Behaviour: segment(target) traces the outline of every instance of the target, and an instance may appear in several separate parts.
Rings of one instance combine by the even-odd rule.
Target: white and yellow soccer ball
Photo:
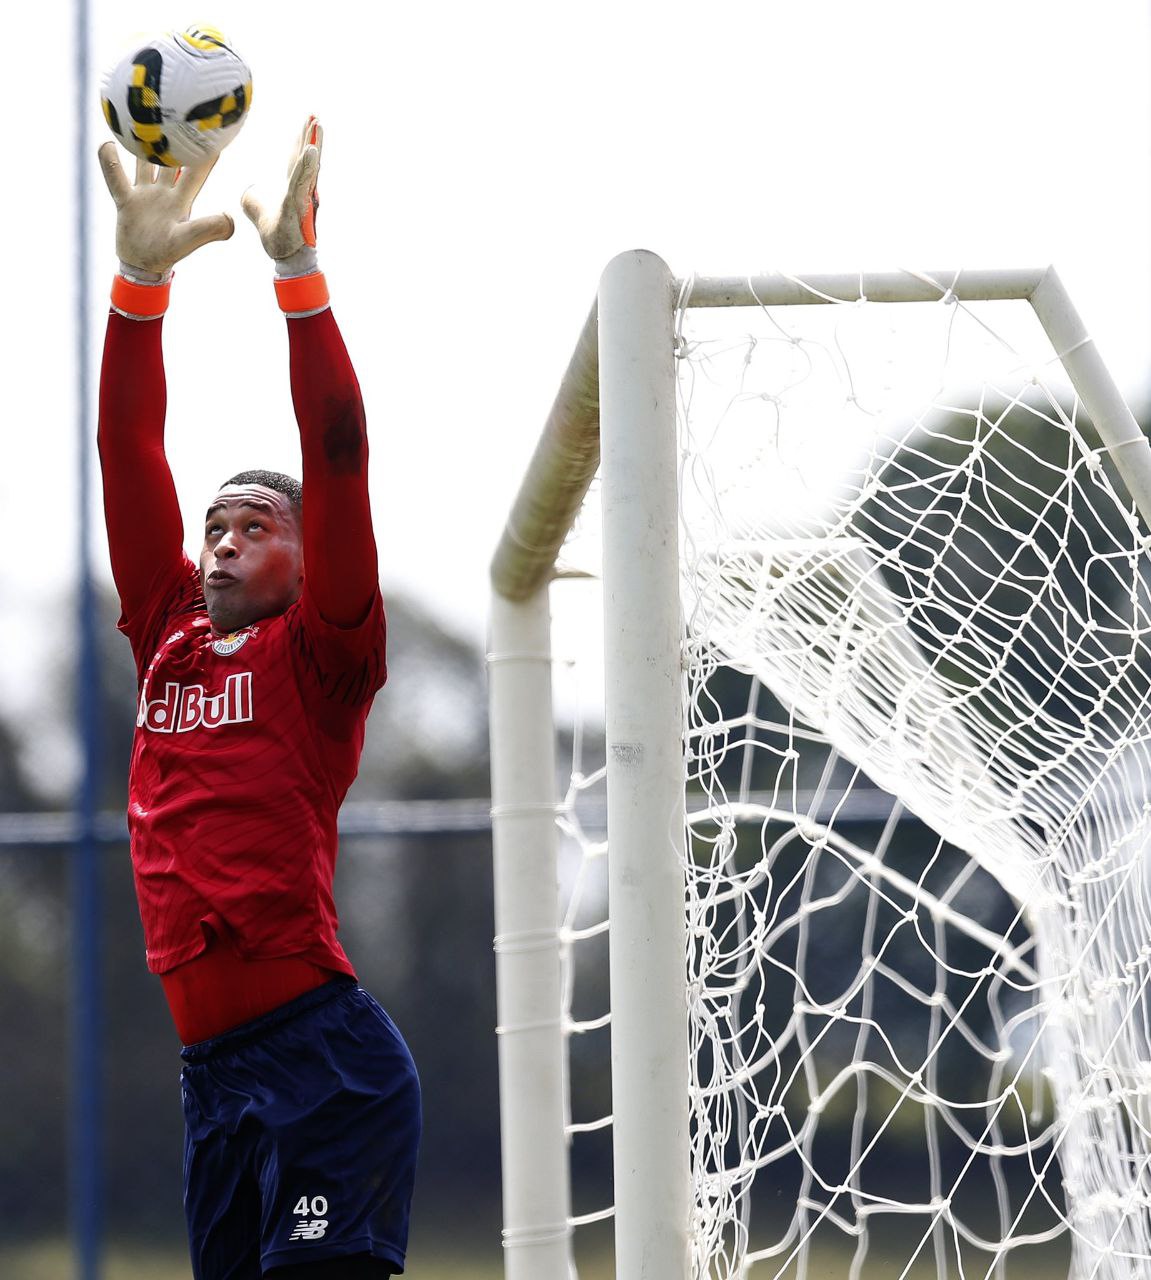
[[[202,25],[179,33],[165,33],[140,43],[105,74],[100,98],[106,120],[117,140],[135,155],[158,165],[174,167],[199,165],[218,153],[238,135],[252,100],[252,77],[246,62],[228,45],[220,31]]]

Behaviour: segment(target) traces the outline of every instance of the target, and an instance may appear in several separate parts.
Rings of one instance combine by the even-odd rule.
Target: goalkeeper
[[[331,311],[316,257],[314,223],[322,133],[310,118],[296,149],[283,202],[266,207],[249,195],[243,203],[276,267],[276,295],[287,318],[291,387],[302,449],[303,482],[268,471],[245,471],[228,479],[208,503],[198,567],[185,554],[176,493],[164,453],[165,385],[160,336],[173,264],[206,243],[229,238],[234,228],[226,214],[190,220],[190,210],[212,166],[179,171],[138,163],[133,184],[122,170],[114,142],[100,148],[100,164],[117,208],[116,245],[121,264],[113,286],[100,386],[99,442],[111,563],[140,682],[129,782],[129,819],[133,865],[149,968],[159,976],[184,1048],[185,1204],[195,1280],[378,1280],[403,1272],[420,1119],[419,1086],[409,1051],[388,1016],[360,986],[339,941],[332,890],[338,808],[356,773],[370,705],[385,676],[385,629],[368,495],[366,432],[358,384]]]

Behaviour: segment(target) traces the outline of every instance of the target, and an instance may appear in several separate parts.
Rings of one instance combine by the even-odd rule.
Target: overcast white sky
[[[112,209],[93,159],[106,130],[97,104],[98,73],[143,32],[205,20],[221,27],[254,69],[254,106],[244,130],[217,167],[196,208],[231,210],[238,224],[233,241],[203,250],[179,268],[166,330],[170,455],[193,543],[207,496],[231,472],[251,465],[298,471],[283,327],[272,297],[270,267],[238,206],[245,185],[280,174],[300,121],[312,110],[325,122],[319,243],[340,323],[362,380],[372,435],[372,486],[385,586],[404,586],[478,641],[484,636],[489,555],[604,265],[619,250],[640,245],[659,251],[678,273],[1056,264],[1123,390],[1142,403],[1151,371],[1151,89],[1151,10],[1144,0],[858,0],[528,3],[363,4],[344,0],[219,0],[200,12],[143,0],[93,0],[93,82],[88,88],[94,303],[89,325],[98,357],[107,283],[115,266]],[[0,498],[10,536],[0,563],[0,705],[32,713],[48,693],[34,675],[38,657],[68,648],[67,619],[53,611],[75,574],[76,369],[71,274],[75,255],[70,76],[72,6],[59,0],[21,10],[20,58],[9,58],[12,163],[3,218],[11,329],[4,346],[8,418],[0,437]],[[108,574],[102,531],[97,540],[100,573]]]

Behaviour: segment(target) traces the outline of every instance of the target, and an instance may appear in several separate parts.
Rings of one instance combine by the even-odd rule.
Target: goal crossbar
[[[1030,302],[1128,488],[1144,520],[1151,524],[1151,448],[1105,366],[1053,266],[1034,268],[826,273],[797,276],[779,274],[668,279],[672,300],[687,308],[824,305],[865,300],[887,303],[937,302],[948,297],[963,302],[1020,300]],[[510,600],[524,600],[550,579],[560,549],[599,465],[599,363],[597,302],[586,319],[506,523],[490,569],[494,592]]]

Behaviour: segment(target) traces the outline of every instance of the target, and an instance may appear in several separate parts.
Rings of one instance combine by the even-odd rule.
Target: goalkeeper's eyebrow
[[[240,508],[247,507],[265,514],[276,515],[276,509],[270,504],[258,499],[245,499],[237,504]],[[230,504],[225,500],[220,500],[210,505],[205,514],[205,520],[209,519],[214,512],[225,508]]]

